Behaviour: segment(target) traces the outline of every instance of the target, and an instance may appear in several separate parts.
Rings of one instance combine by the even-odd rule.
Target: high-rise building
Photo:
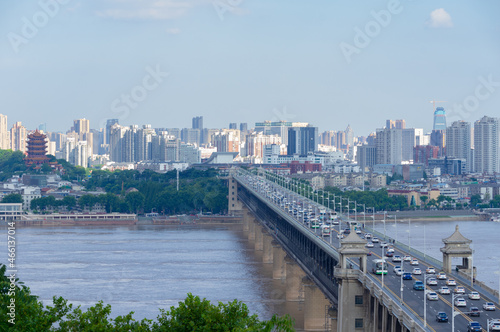
[[[181,138],[182,142],[190,144],[195,144],[198,146],[200,145],[201,137],[200,133],[200,129],[183,128],[181,131]]]
[[[203,116],[192,117],[192,129],[200,129],[198,130],[202,131],[204,127],[203,126]]]
[[[386,128],[389,129],[405,129],[406,127],[405,120],[403,119],[400,119],[396,120],[386,120]]]
[[[471,167],[471,127],[469,122],[461,121],[455,121],[447,128],[446,133],[446,156],[449,158],[458,158],[466,160],[466,170],[470,172],[472,168]]]
[[[317,145],[318,129],[317,127],[308,126],[306,127],[294,127],[288,128],[288,155],[292,155],[297,154],[301,156],[306,156],[310,153],[314,153],[317,149]]]
[[[15,151],[21,151],[26,154],[27,131],[25,127],[23,126],[21,122],[16,122],[13,126],[10,131],[11,137],[11,149]]]
[[[485,116],[474,123],[474,172],[489,174],[498,173],[500,170],[500,156],[499,152],[500,136],[499,119]]]
[[[376,136],[376,148],[377,164],[391,164],[396,165],[401,164],[402,160],[402,129],[394,129],[383,128],[377,129]]]
[[[111,127],[115,124],[119,124],[119,120],[117,119],[107,119],[106,123],[105,134],[105,140],[104,144],[110,144],[110,139]]]
[[[441,157],[445,155],[446,141],[446,130],[432,130],[430,138],[430,145],[439,147],[439,157]]]
[[[240,130],[223,129],[213,134],[212,139],[212,145],[217,148],[217,152],[240,152]]]
[[[0,149],[5,149],[3,150],[9,149],[11,148],[10,139],[10,133],[8,129],[7,119],[7,115],[0,114]]]
[[[323,145],[332,146],[334,146],[336,132],[334,131],[326,131],[319,135],[319,143]]]
[[[365,144],[357,147],[357,152],[356,156],[358,165],[363,169],[366,167],[371,167],[376,164],[377,159],[376,158],[376,146],[374,145],[369,145]]]
[[[237,127],[237,123],[229,123],[229,129],[239,129]]]
[[[346,143],[349,147],[351,150],[354,145],[354,132],[350,126],[351,125],[348,125],[345,131]]]
[[[246,123],[240,123],[240,131],[243,132],[247,132],[248,130],[248,124]]]
[[[84,119],[80,119],[74,120],[74,131],[82,137],[82,135],[90,132],[90,124],[88,119],[82,118]]]
[[[438,158],[439,150],[440,149],[436,146],[426,145],[417,145],[414,149],[414,153],[413,162],[416,164],[423,164],[426,166],[430,165],[429,164],[429,160]]]
[[[282,121],[275,122],[267,121],[262,122],[255,122],[255,132],[262,132],[266,135],[273,135],[277,134],[282,138],[282,142],[288,142],[288,128],[294,126],[294,123],[290,122]]]
[[[446,116],[445,111],[443,107],[437,107],[434,113],[434,117],[433,130],[446,130]]]
[[[265,135],[261,132],[255,132],[246,136],[246,155],[259,158],[263,158],[264,154],[264,146],[273,144],[280,146],[282,142],[280,135]]]

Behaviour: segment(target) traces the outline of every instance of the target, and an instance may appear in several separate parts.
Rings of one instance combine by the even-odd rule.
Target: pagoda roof
[[[470,243],[473,241],[472,240],[465,238],[459,231],[459,227],[460,226],[456,225],[455,231],[452,235],[447,238],[441,240],[446,244],[463,244]]]

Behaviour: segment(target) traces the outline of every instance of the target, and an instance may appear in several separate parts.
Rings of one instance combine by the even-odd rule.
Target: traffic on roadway
[[[368,251],[367,270],[379,281],[384,289],[398,299],[402,305],[407,308],[423,321],[424,317],[428,328],[433,331],[451,331],[454,324],[454,331],[500,331],[500,318],[499,307],[493,301],[466,285],[438,270],[438,268],[418,260],[403,250],[375,237],[367,231],[362,223],[347,219],[336,211],[302,196],[260,176],[245,174],[241,179],[280,209],[308,229],[318,237],[335,248],[339,248],[342,240],[346,236],[352,231],[365,240]],[[353,261],[354,266],[358,263]]]

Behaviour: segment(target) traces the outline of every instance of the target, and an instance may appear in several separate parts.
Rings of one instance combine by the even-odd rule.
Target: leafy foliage
[[[21,194],[12,193],[14,194],[9,194],[3,197],[2,202],[3,203],[23,203],[23,199]]]

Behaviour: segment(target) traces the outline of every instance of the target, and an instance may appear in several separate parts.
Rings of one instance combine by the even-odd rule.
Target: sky
[[[0,113],[8,116],[8,126],[19,120],[30,130],[45,122],[48,131],[66,132],[77,118],[88,118],[92,128],[101,128],[108,118],[118,118],[121,125],[151,124],[153,128],[190,127],[192,117],[203,115],[205,128],[223,128],[231,122],[254,124],[263,120],[308,122],[323,130],[344,130],[349,124],[357,135],[366,135],[384,126],[386,119],[405,119],[408,127],[432,129],[433,107],[431,100],[445,101],[435,104],[446,109],[449,123],[454,120],[476,121],[485,115],[500,117],[500,1],[411,1],[353,1],[177,0],[25,0],[0,2]]]

